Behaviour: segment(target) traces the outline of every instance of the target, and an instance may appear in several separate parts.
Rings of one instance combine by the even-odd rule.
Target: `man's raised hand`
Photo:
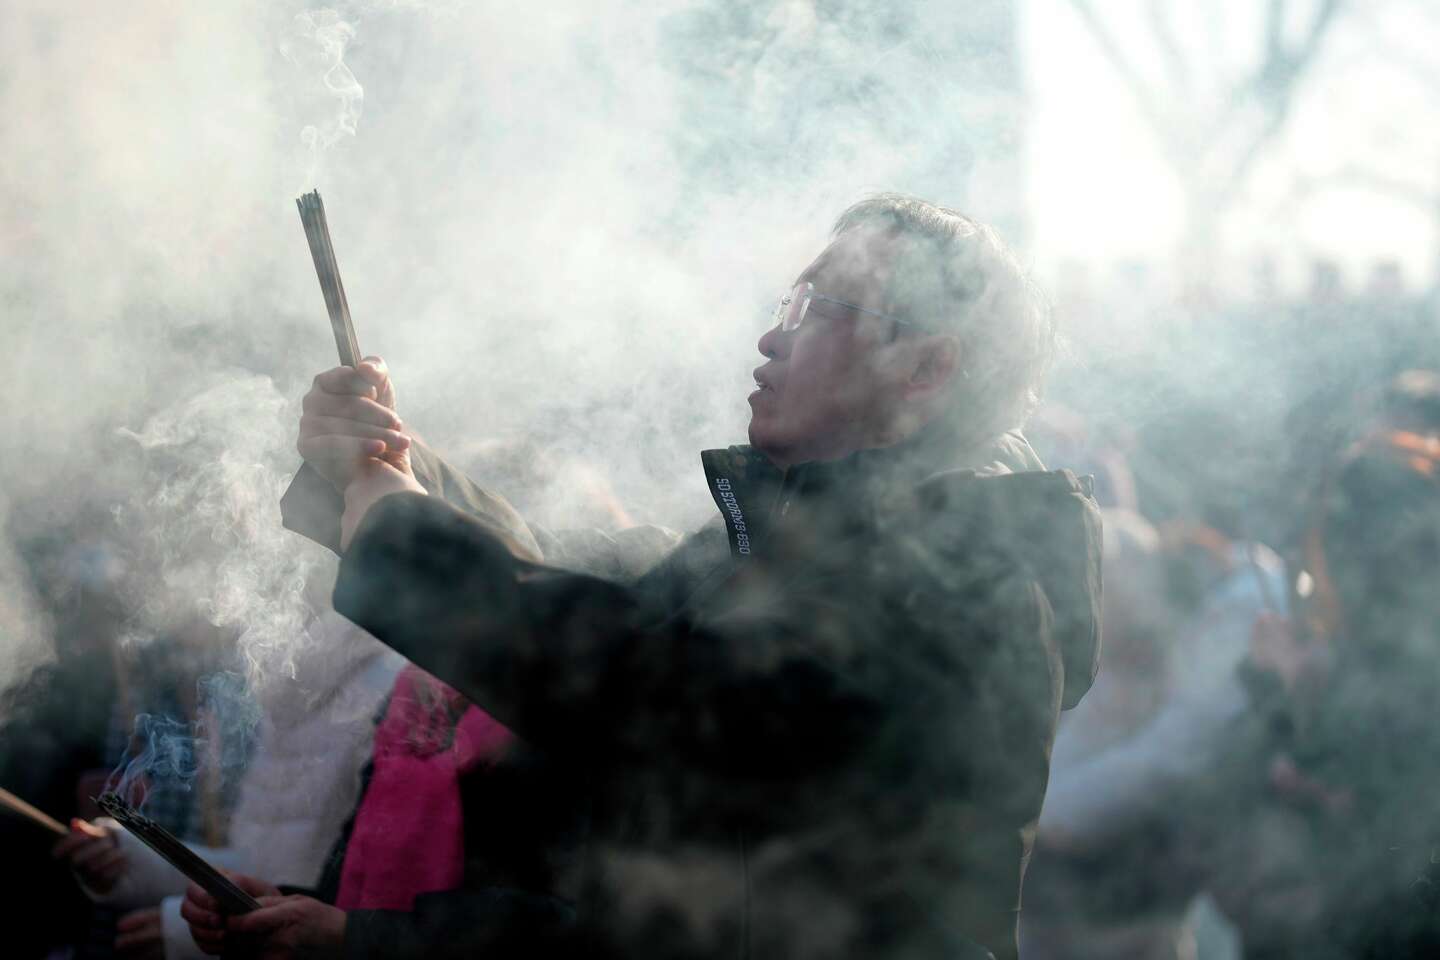
[[[410,441],[395,410],[396,394],[384,361],[378,357],[367,357],[357,368],[336,367],[317,375],[304,399],[296,449],[308,463],[342,492],[353,478],[358,467],[369,459],[382,459],[403,472],[410,473],[409,455]]]

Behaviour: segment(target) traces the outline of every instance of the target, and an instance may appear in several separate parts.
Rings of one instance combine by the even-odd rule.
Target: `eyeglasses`
[[[791,332],[800,328],[807,316],[813,303],[830,303],[863,314],[892,322],[900,326],[925,329],[923,325],[868,309],[852,303],[815,293],[813,283],[801,282],[779,301],[774,314],[774,323],[778,324],[784,332]],[[821,316],[829,316],[821,312]]]

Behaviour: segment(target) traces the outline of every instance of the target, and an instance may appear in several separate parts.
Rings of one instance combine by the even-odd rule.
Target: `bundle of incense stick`
[[[347,301],[339,274],[323,203],[317,189],[296,199],[297,204],[331,322],[341,363],[354,368],[361,358]]]
[[[36,824],[63,837],[68,835],[68,829],[61,823],[7,790],[0,788],[0,804]]]
[[[187,847],[162,827],[137,812],[115,793],[108,792],[101,795],[96,801],[100,808],[188,878],[212,895],[219,903],[222,911],[232,914],[243,914],[259,908],[261,904]]]

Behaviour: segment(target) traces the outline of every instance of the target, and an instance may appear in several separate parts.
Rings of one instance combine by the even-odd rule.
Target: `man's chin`
[[[777,464],[783,466],[786,461],[785,452],[789,447],[779,435],[773,424],[766,423],[763,418],[752,416],[748,430],[749,445]]]
[[[748,442],[751,446],[763,452],[765,446],[766,436],[766,432],[763,425],[757,424],[757,419],[753,414],[747,429]]]

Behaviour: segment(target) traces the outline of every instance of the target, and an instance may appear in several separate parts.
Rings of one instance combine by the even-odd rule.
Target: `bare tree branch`
[[[1187,95],[1190,91],[1191,79],[1189,65],[1185,55],[1176,39],[1168,13],[1167,0],[1149,0],[1146,9],[1151,29],[1162,52],[1165,64],[1177,93]]]
[[[1286,49],[1282,39],[1277,47],[1271,47],[1267,39],[1267,48],[1279,60],[1262,64],[1253,76],[1249,92],[1265,109],[1266,115],[1261,125],[1238,156],[1225,177],[1224,186],[1213,195],[1220,204],[1227,203],[1234,197],[1266,146],[1283,128],[1289,116],[1296,93],[1305,74],[1314,64],[1326,36],[1345,0],[1323,0],[1301,46],[1293,52]],[[1277,16],[1277,6],[1283,7],[1283,0],[1272,0],[1269,12]],[[1276,28],[1277,24],[1271,20],[1266,29]],[[1282,19],[1284,12],[1282,8],[1278,13]],[[1234,104],[1242,102],[1238,95]]]
[[[1288,97],[1297,76],[1309,66],[1344,0],[1322,0],[1303,42],[1295,51],[1289,50],[1284,40],[1285,0],[1269,0],[1266,20],[1265,55],[1252,73],[1236,83],[1226,107],[1211,127],[1211,135],[1216,137],[1231,124],[1236,113],[1253,100],[1273,108],[1276,102]]]
[[[1285,0],[1269,0],[1266,17],[1264,55],[1262,65],[1277,62],[1282,55],[1283,43],[1283,33],[1285,18]]]
[[[1232,88],[1229,96],[1208,119],[1201,116],[1194,71],[1198,67],[1174,32],[1170,8],[1164,0],[1147,0],[1146,11],[1151,34],[1168,73],[1170,89],[1180,101],[1180,109],[1174,109],[1154,83],[1137,68],[1091,0],[1069,1],[1119,80],[1127,87],[1145,123],[1149,126],[1166,161],[1184,189],[1190,218],[1203,245],[1208,223],[1212,225],[1239,196],[1254,167],[1287,124],[1299,91],[1347,0],[1315,0],[1314,13],[1298,37],[1286,28],[1293,19],[1291,0],[1265,0],[1258,61]],[[1218,3],[1206,19],[1210,23],[1221,13]],[[1213,67],[1224,70],[1223,55]]]
[[[1180,147],[1173,127],[1166,112],[1154,95],[1152,86],[1130,62],[1109,30],[1088,0],[1071,0],[1071,4],[1084,23],[1112,68],[1129,89],[1146,121],[1159,141],[1163,151],[1174,161]]]
[[[1228,45],[1228,39],[1225,4],[1211,2],[1201,19],[1205,21],[1209,62],[1212,69],[1218,70],[1225,61]]]
[[[1311,27],[1303,48],[1297,53],[1297,58],[1302,61],[1313,59],[1329,28],[1344,5],[1345,0],[1323,0]]]
[[[1421,208],[1428,213],[1433,213],[1440,204],[1440,197],[1435,190],[1404,179],[1353,164],[1342,167],[1326,178],[1331,181],[1330,186],[1359,186]]]

